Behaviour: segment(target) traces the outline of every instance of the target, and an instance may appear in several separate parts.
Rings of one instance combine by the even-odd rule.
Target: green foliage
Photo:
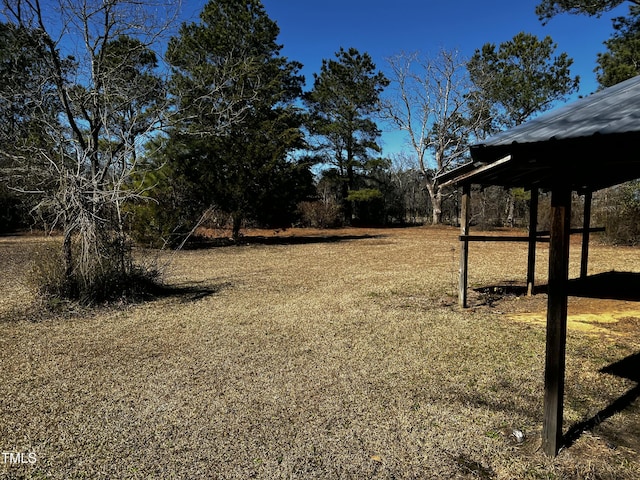
[[[303,117],[293,101],[301,96],[303,79],[298,73],[301,65],[280,55],[281,47],[276,41],[279,30],[276,23],[268,17],[260,1],[217,0],[209,2],[202,11],[199,23],[183,24],[179,36],[170,40],[167,56],[172,67],[171,91],[176,101],[177,122],[164,148],[163,161],[172,175],[166,176],[156,191],[168,190],[172,192],[181,225],[193,224],[206,208],[214,205],[233,217],[233,233],[237,238],[242,220],[249,219],[273,226],[291,225],[298,203],[312,193],[312,179],[309,161],[291,159],[291,152],[305,148],[301,126]],[[161,223],[172,223],[166,217]]]
[[[609,11],[623,3],[626,0],[542,0],[540,4],[536,7],[536,13],[544,24],[553,17],[561,13],[580,14],[585,14],[591,16],[598,16],[605,12]]]
[[[376,124],[370,117],[380,109],[380,95],[389,82],[382,72],[378,71],[369,54],[360,52],[354,48],[347,49],[341,48],[335,55],[336,59],[323,60],[320,73],[314,75],[314,86],[304,99],[309,111],[307,126],[312,137],[318,140],[317,150],[323,153],[325,162],[335,167],[337,173],[342,180],[340,197],[347,224],[351,221],[352,207],[347,198],[349,190],[355,189],[357,175],[364,170],[372,152],[379,152],[380,148],[377,142],[380,132]]]
[[[598,54],[597,61],[598,65],[595,70],[600,87],[609,87],[640,74],[640,6],[630,6],[629,17],[618,17],[613,20],[614,32],[613,36],[604,43],[607,48],[606,52]]]
[[[256,190],[255,202],[252,206],[251,218],[262,226],[275,227],[287,227],[295,223],[298,217],[298,203],[313,197],[315,191],[313,179],[309,164],[305,159],[275,162],[262,172],[263,188]]]
[[[313,179],[307,162],[288,159],[282,149],[287,147],[283,140],[270,137],[266,123],[264,129],[245,121],[242,129],[232,129],[228,135],[215,138],[200,139],[178,135],[172,136],[164,153],[167,163],[150,194],[157,199],[156,204],[148,203],[145,207],[158,213],[150,224],[162,225],[161,231],[165,234],[169,231],[177,233],[188,231],[208,207],[213,205],[233,216],[235,235],[242,219],[250,219],[269,226],[289,226],[294,220],[298,202],[308,198],[313,192]],[[294,144],[290,144],[288,148],[292,149]]]
[[[573,61],[564,53],[553,56],[557,46],[549,36],[541,40],[531,34],[519,33],[511,40],[500,44],[497,48],[494,44],[488,43],[476,51],[468,64],[468,69],[475,88],[469,97],[476,114],[485,117],[485,129],[490,133],[521,124],[535,114],[549,109],[557,101],[576,91],[579,83],[579,77],[571,77],[569,69]]]
[[[3,120],[0,124],[0,139],[3,143],[0,157],[5,158],[13,154],[23,153],[32,141],[37,145],[43,141],[42,131],[48,123],[55,124],[55,118],[59,103],[53,90],[46,60],[42,32],[22,26],[0,22],[0,116]]]
[[[13,24],[0,22],[0,116],[1,120],[0,125],[0,231],[7,231],[28,226],[29,213],[39,201],[35,195],[18,194],[17,190],[39,192],[50,187],[53,180],[37,168],[37,156],[33,153],[40,149],[46,150],[50,158],[56,158],[55,145],[48,136],[43,133],[56,124],[59,104],[48,75],[41,32]]]
[[[364,189],[353,190],[348,193],[347,200],[353,204],[354,222],[358,224],[369,225],[382,225],[387,223],[385,212],[384,197],[380,190],[373,188],[362,188]]]
[[[215,0],[207,3],[200,15],[200,23],[183,24],[178,35],[170,40],[167,53],[167,58],[172,68],[171,90],[177,105],[181,122],[180,127],[198,136],[226,134],[226,129],[261,111],[272,109],[276,105],[282,107],[299,96],[304,79],[297,74],[301,66],[298,62],[291,62],[280,55],[281,45],[277,44],[279,29],[276,23],[268,17],[261,2],[257,0],[238,1],[234,0]]]
[[[162,140],[151,141],[147,151],[147,155],[139,170],[132,178],[132,189],[143,192],[138,199],[126,205],[125,209],[129,214],[129,229],[134,239],[140,244],[154,248],[177,247],[194,226],[205,206],[196,200],[191,183],[177,172],[172,163],[165,161],[165,157],[175,154]]]
[[[640,3],[636,0],[630,0],[629,16],[613,18],[614,35],[604,43],[607,48],[606,52],[598,54],[596,71],[598,82],[601,88],[614,85],[639,74],[640,70]],[[556,15],[561,13],[582,14],[599,17],[602,13],[610,11],[622,4],[626,0],[543,0],[536,8],[536,12],[544,23]]]
[[[102,59],[100,75],[104,84],[108,86],[108,93],[105,98],[111,105],[110,113],[113,126],[118,130],[115,136],[118,142],[126,141],[133,142],[137,136],[146,132],[157,119],[166,99],[166,86],[155,70],[158,66],[156,54],[139,40],[126,35],[122,35],[105,44]]]
[[[354,190],[350,191],[347,198],[349,201],[356,202],[373,202],[381,200],[383,197],[382,193],[379,190],[371,188],[363,188],[365,189]]]
[[[512,188],[511,190],[511,194],[517,201],[528,202],[531,198],[531,192],[530,190],[526,190],[523,188]]]

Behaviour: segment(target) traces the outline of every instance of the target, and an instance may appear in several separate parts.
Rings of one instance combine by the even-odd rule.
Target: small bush
[[[118,300],[133,300],[157,293],[161,288],[161,271],[156,267],[137,264],[133,262],[129,253],[122,255],[121,246],[110,245],[101,247],[101,259],[92,263],[90,273],[82,275],[77,264],[69,276],[66,275],[61,243],[47,245],[36,253],[28,277],[28,282],[34,290],[51,304],[64,300],[77,301],[84,305],[91,305]],[[74,258],[78,258],[78,248],[74,246]]]
[[[298,210],[303,226],[317,228],[331,228],[340,226],[342,222],[341,208],[334,200],[324,201],[319,201],[309,201],[301,202],[298,206]]]
[[[356,190],[350,190],[346,200],[352,202],[355,223],[367,225],[383,225],[387,223],[384,200],[384,195],[377,189],[367,188]]]
[[[640,181],[633,181],[599,192],[594,198],[594,222],[599,226],[604,225],[606,230],[604,238],[607,242],[619,245],[640,245]]]
[[[36,250],[32,260],[32,264],[27,276],[28,284],[39,294],[49,297],[60,298],[71,297],[70,286],[65,278],[65,272],[63,258],[61,251],[61,245],[56,243],[55,245],[49,244]]]
[[[165,201],[159,202],[149,200],[127,205],[129,231],[134,240],[140,245],[152,248],[177,247],[184,239],[195,225],[196,214],[192,211],[186,212],[184,208],[172,205]]]

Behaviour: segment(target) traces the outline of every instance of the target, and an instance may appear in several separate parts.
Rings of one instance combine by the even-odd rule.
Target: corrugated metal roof
[[[614,134],[640,131],[640,75],[630,79],[542,115],[512,129],[493,136],[478,145],[493,146],[509,144],[514,142],[521,143],[529,143],[545,141],[555,139],[559,140],[591,136],[597,134]]]
[[[437,180],[441,185],[456,184],[501,185],[505,187],[550,188],[560,183],[578,191],[593,191],[640,177],[640,75],[633,78],[540,116],[524,124],[499,134],[471,147],[472,162],[438,176]]]

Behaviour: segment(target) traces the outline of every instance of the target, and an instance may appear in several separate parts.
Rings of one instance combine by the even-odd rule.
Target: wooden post
[[[469,242],[466,238],[462,238],[461,241],[460,264],[459,279],[459,306],[462,308],[467,308],[467,295],[468,273],[468,254]],[[463,185],[461,204],[460,221],[461,235],[465,236],[469,234],[470,212],[470,194],[471,186],[468,184]]]
[[[587,191],[584,196],[584,220],[582,238],[581,265],[580,278],[587,278],[589,248],[590,226],[591,209],[592,199],[592,191]]]
[[[562,444],[563,405],[564,391],[567,311],[567,294],[571,204],[571,192],[569,188],[564,187],[552,189],[551,210],[551,222],[548,287],[547,326],[545,372],[544,414],[543,429],[543,451],[550,456],[556,456]]]
[[[530,296],[534,294],[535,280],[535,263],[536,255],[537,233],[537,226],[538,206],[539,192],[537,187],[531,189],[530,207],[529,230],[528,255],[527,282],[527,296]]]

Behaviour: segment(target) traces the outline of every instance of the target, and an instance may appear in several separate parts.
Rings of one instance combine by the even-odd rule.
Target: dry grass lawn
[[[248,232],[247,245],[176,252],[167,271],[167,283],[184,288],[173,295],[134,305],[44,315],[36,311],[38,303],[24,283],[25,273],[44,240],[31,237],[0,237],[0,260],[4,274],[0,280],[0,451],[25,454],[19,466],[0,456],[0,478],[57,478],[384,479],[433,478],[462,479],[640,479],[640,359],[640,302],[571,298],[564,429],[572,432],[570,444],[553,460],[541,453],[545,294],[533,298],[472,293],[473,308],[461,312],[456,305],[458,250],[456,229],[414,228],[379,230]],[[470,287],[522,284],[526,273],[526,244],[471,244]],[[593,245],[590,273],[620,270],[640,272],[640,250]],[[605,373],[600,370],[625,358],[635,363],[635,375]],[[538,250],[538,279],[544,284],[548,249],[543,244]],[[578,276],[580,248],[573,248],[571,276]],[[517,443],[512,430],[524,431],[525,442]]]

